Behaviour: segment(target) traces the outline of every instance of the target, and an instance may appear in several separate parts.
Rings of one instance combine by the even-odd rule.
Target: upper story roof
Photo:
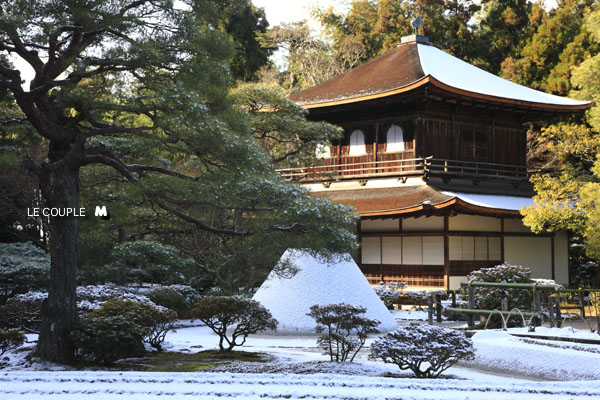
[[[317,108],[358,102],[396,95],[413,90],[425,85],[432,85],[450,94],[487,101],[511,104],[544,110],[567,111],[580,111],[591,107],[592,103],[553,95],[529,88],[504,79],[480,69],[449,54],[414,37],[410,42],[402,44],[382,55],[372,60],[318,85],[292,95],[291,100],[306,108]]]

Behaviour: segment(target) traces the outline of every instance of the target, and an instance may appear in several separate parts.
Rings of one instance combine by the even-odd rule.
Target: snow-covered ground
[[[25,352],[10,353],[11,366],[0,371],[0,400],[23,399],[110,399],[199,398],[210,399],[222,397],[249,399],[269,398],[342,399],[382,399],[386,398],[421,399],[600,399],[600,346],[515,337],[501,331],[478,332],[473,338],[476,351],[476,360],[450,368],[445,374],[444,379],[428,380],[409,378],[410,373],[398,370],[396,366],[367,360],[368,350],[359,354],[355,363],[334,364],[326,362],[328,358],[317,348],[315,336],[263,335],[250,337],[243,350],[268,354],[273,360],[265,363],[236,362],[218,367],[217,372],[180,372],[84,371],[46,370],[62,368],[46,364],[23,364]],[[185,321],[178,330],[167,335],[166,350],[191,353],[217,348],[217,338],[208,328],[201,326],[188,326],[190,321]],[[582,332],[573,332],[570,328],[545,330],[537,328],[542,335],[570,336],[587,336]]]
[[[495,371],[502,370],[511,371],[522,376],[540,379],[565,380],[600,379],[600,345],[588,345],[533,339],[519,338],[502,331],[483,331],[476,333],[473,337],[475,352],[475,360],[467,364],[478,369]],[[568,327],[564,329],[554,329],[557,336],[566,336]],[[600,380],[596,385],[600,388]]]
[[[5,400],[40,399],[71,399],[104,400],[113,399],[144,400],[159,398],[175,399],[194,398],[210,399],[223,398],[252,399],[277,398],[328,399],[388,399],[392,398],[413,399],[511,399],[515,400],[580,399],[600,399],[600,385],[591,385],[587,382],[494,382],[459,380],[425,380],[354,376],[326,375],[202,373],[83,372],[0,372],[0,397]]]

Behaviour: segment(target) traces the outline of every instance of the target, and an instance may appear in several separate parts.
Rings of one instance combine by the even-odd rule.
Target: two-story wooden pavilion
[[[426,37],[414,35],[402,39],[402,43],[394,49],[358,67],[316,86],[293,95],[291,99],[310,111],[309,119],[326,121],[344,127],[345,137],[325,151],[322,166],[281,170],[284,176],[300,178],[315,194],[354,206],[361,217],[357,229],[361,247],[356,260],[372,284],[382,281],[405,281],[410,287],[429,288],[455,288],[469,271],[504,262],[531,267],[534,277],[553,279],[560,283],[568,283],[568,239],[566,233],[533,234],[523,225],[519,209],[533,204],[526,163],[526,123],[552,118],[560,114],[579,113],[590,107],[590,103],[555,96],[515,84],[470,65],[432,46]]]

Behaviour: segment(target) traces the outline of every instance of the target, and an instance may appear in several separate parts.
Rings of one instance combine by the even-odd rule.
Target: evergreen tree
[[[492,73],[497,75],[500,71],[501,63],[508,57],[516,57],[520,54],[525,41],[531,34],[531,25],[536,19],[530,19],[532,4],[526,0],[510,0],[506,1],[486,0],[482,4],[484,14],[479,23],[477,31],[478,43],[481,53],[478,57],[480,66]],[[545,12],[537,2],[533,7],[536,7],[536,12]]]
[[[230,61],[231,72],[234,79],[244,81],[253,81],[257,79],[257,73],[260,68],[268,64],[268,59],[272,52],[271,49],[263,47],[256,36],[267,31],[268,23],[264,10],[253,5],[250,0],[213,0],[208,4],[201,2],[197,3],[195,10],[199,15],[207,13],[206,6],[214,6],[214,10],[209,11],[215,14],[216,19],[220,22],[219,26],[231,37],[234,48],[234,54]]]
[[[527,41],[520,54],[516,57],[509,56],[501,65],[501,76],[525,86],[560,95],[566,95],[571,87],[569,81],[572,67],[577,66],[586,59],[598,49],[598,44],[593,43],[586,28],[582,29],[583,18],[597,0],[559,0],[557,8],[551,11],[547,18],[543,18],[535,32]]]

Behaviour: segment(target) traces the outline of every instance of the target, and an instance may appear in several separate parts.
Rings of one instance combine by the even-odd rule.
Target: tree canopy
[[[292,246],[309,248],[326,253],[352,249],[356,239],[345,230],[353,218],[348,208],[322,199],[312,201],[307,191],[280,179],[275,173],[270,160],[253,137],[247,111],[235,105],[229,91],[232,86],[230,62],[235,65],[236,36],[221,28],[234,17],[222,15],[210,0],[191,0],[174,3],[169,0],[102,0],[69,0],[61,1],[0,1],[0,50],[27,63],[35,72],[29,87],[22,86],[22,72],[5,58],[0,65],[0,88],[8,91],[23,125],[30,127],[48,149],[41,158],[27,157],[21,162],[37,179],[45,207],[66,209],[97,205],[98,198],[112,201],[111,220],[126,216],[120,223],[93,221],[98,229],[88,230],[92,239],[110,226],[126,230],[131,220],[141,239],[153,240],[153,231],[174,241],[195,241],[186,254],[234,291],[254,283],[247,276],[263,277],[273,251]],[[72,360],[69,332],[76,316],[75,288],[81,220],[72,218],[50,218],[51,281],[37,349],[38,356],[60,362]],[[188,235],[181,239],[176,234],[184,232]]]
[[[594,56],[587,59],[571,70],[570,86],[573,87],[571,93],[573,97],[596,101],[595,105],[588,111],[585,120],[578,124],[564,122],[543,129],[540,139],[556,158],[557,162],[552,172],[535,175],[532,179],[536,193],[534,205],[525,210],[524,223],[531,227],[534,232],[562,230],[567,230],[575,233],[583,238],[588,256],[600,260],[600,233],[598,229],[600,221],[600,209],[598,203],[600,196],[600,122],[599,118],[600,80],[597,72],[600,65],[600,55],[597,51]],[[595,9],[587,14],[582,26],[582,31],[588,32],[596,47],[600,42],[600,8],[597,4]]]

